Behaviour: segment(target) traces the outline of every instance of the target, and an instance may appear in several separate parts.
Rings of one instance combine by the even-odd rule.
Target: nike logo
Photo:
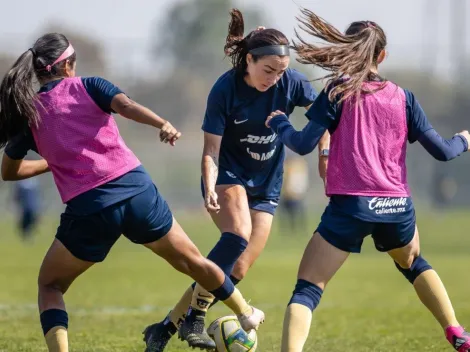
[[[269,201],[270,204],[274,206],[278,206],[278,203],[277,203],[273,201]]]
[[[240,124],[245,122],[249,120],[247,119],[239,121],[238,120],[234,120],[235,125],[236,124]]]
[[[237,178],[238,177],[229,171],[226,171],[226,173],[229,177],[233,178]]]

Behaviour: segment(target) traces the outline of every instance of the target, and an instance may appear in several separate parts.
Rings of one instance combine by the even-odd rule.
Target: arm
[[[28,128],[28,130],[13,137],[7,144],[4,151],[1,168],[2,179],[5,181],[13,181],[20,180],[36,176],[44,173],[50,171],[47,162],[44,160],[24,160],[30,150],[34,150],[38,154],[38,150],[31,132]]]
[[[318,144],[318,170],[320,177],[326,185],[326,177],[328,165],[328,159],[330,144],[330,134],[327,129],[320,140]],[[309,104],[311,105],[304,107],[307,111],[311,108],[313,104]],[[324,99],[322,98],[324,94],[318,99],[320,100]]]
[[[157,115],[147,108],[137,103],[129,98],[125,94],[122,93],[115,95],[111,102],[111,108],[117,113],[124,117],[132,120],[139,123],[149,125],[159,129],[163,128],[162,127],[167,121]]]
[[[318,158],[318,170],[320,177],[324,182],[325,186],[326,184],[326,180],[328,164],[328,157],[329,153],[330,145],[330,134],[328,130],[327,129],[319,141],[318,148],[319,155]]]
[[[328,150],[330,145],[330,134],[328,130],[327,129],[319,141],[318,146],[319,156],[323,156],[319,153],[323,150]]]
[[[327,156],[323,155],[321,155],[321,151],[325,150],[329,150],[330,142],[330,134],[328,130],[326,130],[324,134],[321,138],[318,144],[318,147],[319,157],[322,157],[327,158]],[[308,111],[311,107],[314,104],[311,104],[307,106],[304,108]]]
[[[88,94],[94,101],[104,112],[109,113],[116,112],[125,117],[140,123],[149,125],[161,129],[160,134],[160,140],[166,143],[170,142],[171,145],[174,145],[176,141],[181,135],[171,124],[154,113],[150,110],[128,98],[121,89],[110,82],[100,77],[84,77],[82,82]]]
[[[266,126],[272,128],[274,132],[278,134],[282,142],[292,150],[301,155],[309,154],[321,141],[321,148],[325,148],[329,143],[329,134],[327,130],[331,127],[332,123],[337,119],[337,108],[335,102],[330,102],[327,93],[324,89],[316,98],[314,102],[309,106],[306,115],[309,120],[308,124],[304,127],[302,131],[296,131],[290,123],[286,115],[280,111],[273,112],[266,120]]]
[[[177,139],[181,138],[181,133],[174,128],[169,121],[167,121],[162,118],[149,109],[128,98],[125,94],[121,93],[114,96],[111,102],[111,106],[112,110],[124,117],[139,123],[149,125],[159,129],[161,129],[160,136],[161,141],[166,142],[164,143],[170,142],[171,145],[174,145]]]
[[[222,138],[221,136],[205,132],[204,135],[204,143],[201,167],[202,176],[205,192],[205,204],[208,210],[217,212],[220,208],[217,202],[217,195],[215,191],[215,187],[218,175],[219,157],[220,146]]]
[[[302,131],[296,131],[289,121],[286,115],[279,111],[272,113],[266,122],[266,126],[271,128],[285,145],[295,152],[301,155],[305,155],[313,151],[316,146],[317,146],[324,135],[327,129],[313,120],[309,121]]]
[[[205,206],[208,211],[217,213],[220,209],[217,199],[218,197],[215,191],[215,187],[218,175],[219,159],[220,148],[223,135],[225,130],[226,112],[226,107],[224,87],[220,87],[216,84],[212,89],[208,97],[206,110],[202,126],[204,133],[204,142],[201,165],[202,176],[205,192]]]
[[[47,163],[44,159],[38,160],[26,160],[22,159],[18,160],[12,159],[5,153],[2,159],[1,171],[2,179],[5,181],[15,181],[30,178],[50,171]]]
[[[408,139],[411,144],[417,141],[425,148],[427,152],[437,160],[442,161],[449,161],[460,155],[462,153],[468,150],[469,144],[469,136],[468,131],[463,131],[456,135],[450,139],[445,139],[439,135],[429,122],[422,108],[412,93],[406,90],[405,90],[408,126]]]
[[[319,141],[318,146],[319,158],[323,157],[323,158],[327,159],[327,155],[321,155],[322,150],[329,150],[330,144],[330,134],[328,130],[327,129]],[[309,111],[313,104],[309,104],[311,105],[305,107],[306,110]],[[324,94],[322,94],[319,99],[319,101],[324,100],[323,97]]]
[[[464,152],[468,151],[468,141],[464,134],[466,133],[468,137],[468,132],[464,131],[462,133],[456,134],[453,138],[449,139],[445,139],[438,134],[434,129],[430,129],[420,135],[418,139],[419,143],[425,148],[427,152],[433,156],[436,160],[443,161],[449,161],[455,158]]]

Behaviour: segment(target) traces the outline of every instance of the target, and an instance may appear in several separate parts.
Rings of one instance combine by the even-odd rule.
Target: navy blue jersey
[[[151,179],[142,165],[135,169],[105,184],[81,194],[67,202],[67,207],[66,212],[71,212],[77,215],[88,215],[99,211],[108,206],[129,198],[146,190],[152,183]],[[99,77],[84,77],[82,80],[87,92],[93,100],[101,109],[107,113],[112,113],[111,102],[115,95],[123,93],[121,89],[104,79]],[[29,130],[24,133],[18,135],[11,139],[5,148],[5,152],[11,159],[18,160],[24,159],[29,150],[38,151],[31,131]],[[39,93],[50,91],[63,80],[59,79],[45,84],[40,88]]]
[[[263,197],[272,197],[280,194],[282,183],[284,152],[284,146],[273,131],[265,126],[265,122],[268,115],[277,110],[284,111],[288,117],[296,106],[306,107],[313,103],[316,96],[316,92],[306,77],[293,69],[287,69],[277,84],[265,92],[260,92],[256,89],[247,85],[243,77],[234,70],[228,71],[219,78],[213,87],[208,97],[207,108],[202,128],[205,132],[222,136],[219,158],[220,167],[231,172],[242,181],[249,195]]]

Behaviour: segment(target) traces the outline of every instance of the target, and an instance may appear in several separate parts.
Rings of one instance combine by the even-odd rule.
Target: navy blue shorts
[[[122,234],[134,243],[141,244],[150,243],[160,239],[168,233],[173,223],[173,217],[168,205],[155,186],[151,185],[144,192],[109,206],[98,212],[88,215],[77,215],[67,210],[62,214],[56,237],[74,256],[84,261],[97,262],[103,261],[114,244]]]
[[[395,218],[395,222],[376,222],[364,221],[359,218],[344,212],[336,206],[330,202],[323,214],[319,225],[316,231],[328,242],[337,248],[347,252],[360,253],[362,244],[365,237],[372,235],[377,251],[386,252],[394,249],[403,247],[410,243],[414,236],[416,225],[416,219],[414,207]]]
[[[253,196],[249,194],[247,189],[247,195],[249,208],[255,210],[268,213],[274,215],[277,208],[279,204],[279,197],[266,198]],[[219,172],[217,180],[215,185],[240,185],[246,189],[246,187],[240,179],[235,175],[229,171],[219,168]],[[201,190],[203,198],[205,197],[204,185],[201,177]]]

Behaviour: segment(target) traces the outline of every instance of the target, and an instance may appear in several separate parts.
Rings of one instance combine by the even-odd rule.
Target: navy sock
[[[217,298],[215,299],[221,300],[223,301],[227,299],[231,296],[235,289],[235,287],[233,283],[230,279],[230,278],[226,276],[223,285],[218,288],[212,291],[209,292]]]
[[[224,283],[218,288],[209,292],[216,297],[213,303],[208,307],[211,308],[217,301],[222,300],[223,301],[227,299],[231,296],[235,289],[235,285],[229,277],[225,276]],[[192,321],[197,317],[206,316],[206,312],[190,307],[190,308],[186,317],[186,320]],[[237,282],[240,280],[234,278]]]
[[[224,232],[219,240],[215,246],[210,252],[207,257],[208,259],[212,261],[216,264],[223,270],[226,275],[230,275],[232,272],[235,264],[238,259],[247,247],[248,243],[245,239],[235,234],[228,232]]]
[[[66,311],[58,309],[49,309],[40,314],[40,320],[44,335],[46,335],[48,331],[54,327],[58,326],[62,326],[68,329],[68,315]]]
[[[232,282],[235,287],[240,281],[240,280],[231,275],[230,278],[230,279]],[[210,308],[218,302],[219,302],[219,299],[216,298],[211,304],[209,307]]]
[[[242,280],[238,279],[232,275],[230,275],[230,279],[235,286]]]
[[[245,239],[235,234],[228,232],[224,232],[217,243],[207,256],[208,259],[212,261],[222,269],[226,276],[230,275],[233,270],[235,263],[247,247],[248,243]],[[215,296],[215,301],[209,306],[211,307],[220,300],[225,300],[233,293],[235,284],[239,282],[239,280],[226,277],[223,285],[210,293]],[[191,309],[188,315],[190,319],[195,315],[202,315],[203,312],[193,312],[195,309]],[[193,283],[192,285],[193,289],[197,283]]]
[[[296,285],[291,299],[289,305],[293,303],[299,304],[303,305],[307,307],[312,311],[317,307],[320,301],[321,297],[324,291],[316,285],[305,280],[299,279]]]
[[[207,257],[210,260],[219,266],[223,271],[227,275],[231,275],[235,264],[238,259],[247,247],[248,242],[243,238],[239,236],[229,232],[224,232],[219,240],[215,246],[210,252]],[[193,283],[192,287],[195,288],[195,283]]]
[[[398,263],[394,262],[397,268],[407,279],[412,285],[416,279],[419,275],[425,271],[430,270],[432,269],[431,265],[429,265],[427,261],[420,255],[420,256],[416,257],[411,266],[409,269],[404,269],[399,266]]]

